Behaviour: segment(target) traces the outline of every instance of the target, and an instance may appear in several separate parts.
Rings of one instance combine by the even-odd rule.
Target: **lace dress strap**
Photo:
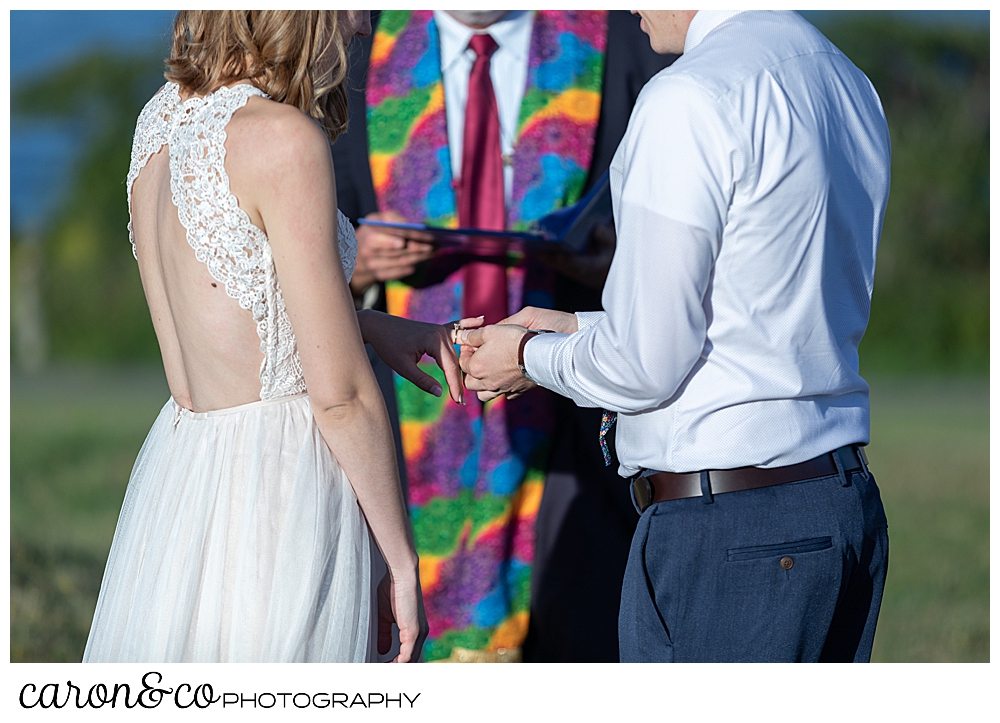
[[[166,131],[172,124],[177,103],[173,102],[176,95],[176,86],[167,83],[158,91],[142,110],[139,116],[132,146],[130,166],[126,181],[127,200],[129,212],[128,233],[133,255],[137,258],[131,214],[131,198],[134,182],[149,159],[153,155],[167,142]]]
[[[140,116],[133,145],[133,155],[127,186],[131,211],[131,186],[150,156],[168,143],[171,193],[189,244],[211,275],[242,308],[251,311],[261,343],[261,400],[274,399],[304,392],[306,388],[294,336],[276,276],[270,246],[265,232],[253,224],[231,191],[225,164],[226,127],[234,114],[253,96],[268,97],[264,92],[247,83],[222,88],[202,98],[180,99],[177,86],[168,83],[149,103]],[[357,244],[352,225],[338,210],[338,245],[346,276],[349,280],[355,265]],[[130,220],[129,232],[135,254],[135,244]]]
[[[266,315],[263,288],[271,251],[265,233],[253,224],[231,191],[229,178],[225,168],[226,127],[235,112],[244,106],[251,96],[268,97],[252,85],[242,84],[226,88],[222,88],[203,98],[192,98],[182,103],[177,99],[180,108],[168,137],[170,145],[170,167],[172,199],[197,259],[205,264],[213,278],[222,283],[229,296],[237,300],[242,308],[251,310],[255,321],[260,324]]]

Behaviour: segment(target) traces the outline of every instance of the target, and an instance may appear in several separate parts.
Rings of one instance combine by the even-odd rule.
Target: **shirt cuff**
[[[572,335],[559,333],[545,333],[529,339],[524,348],[523,355],[525,369],[530,380],[543,387],[556,392],[564,396],[570,396],[569,390],[565,389],[558,372],[558,360]]]
[[[604,316],[606,315],[606,311],[591,311],[587,312],[576,312],[575,314],[577,318],[578,330],[582,330],[595,324]]]

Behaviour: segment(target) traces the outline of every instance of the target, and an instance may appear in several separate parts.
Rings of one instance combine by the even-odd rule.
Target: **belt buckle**
[[[631,497],[633,504],[640,515],[649,507],[653,499],[653,488],[647,477],[640,474],[635,478],[630,486]]]

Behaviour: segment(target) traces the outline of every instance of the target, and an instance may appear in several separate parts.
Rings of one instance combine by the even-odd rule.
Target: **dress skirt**
[[[370,534],[351,485],[319,432],[305,394],[195,414],[169,400],[160,412],[135,462],[118,522],[83,662],[361,662],[372,659],[370,627],[372,594]]]

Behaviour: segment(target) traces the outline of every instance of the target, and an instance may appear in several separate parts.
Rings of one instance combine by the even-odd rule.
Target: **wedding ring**
[[[461,330],[461,326],[460,322],[455,321],[452,325],[452,341],[453,345],[459,344],[458,337],[459,331]]]

